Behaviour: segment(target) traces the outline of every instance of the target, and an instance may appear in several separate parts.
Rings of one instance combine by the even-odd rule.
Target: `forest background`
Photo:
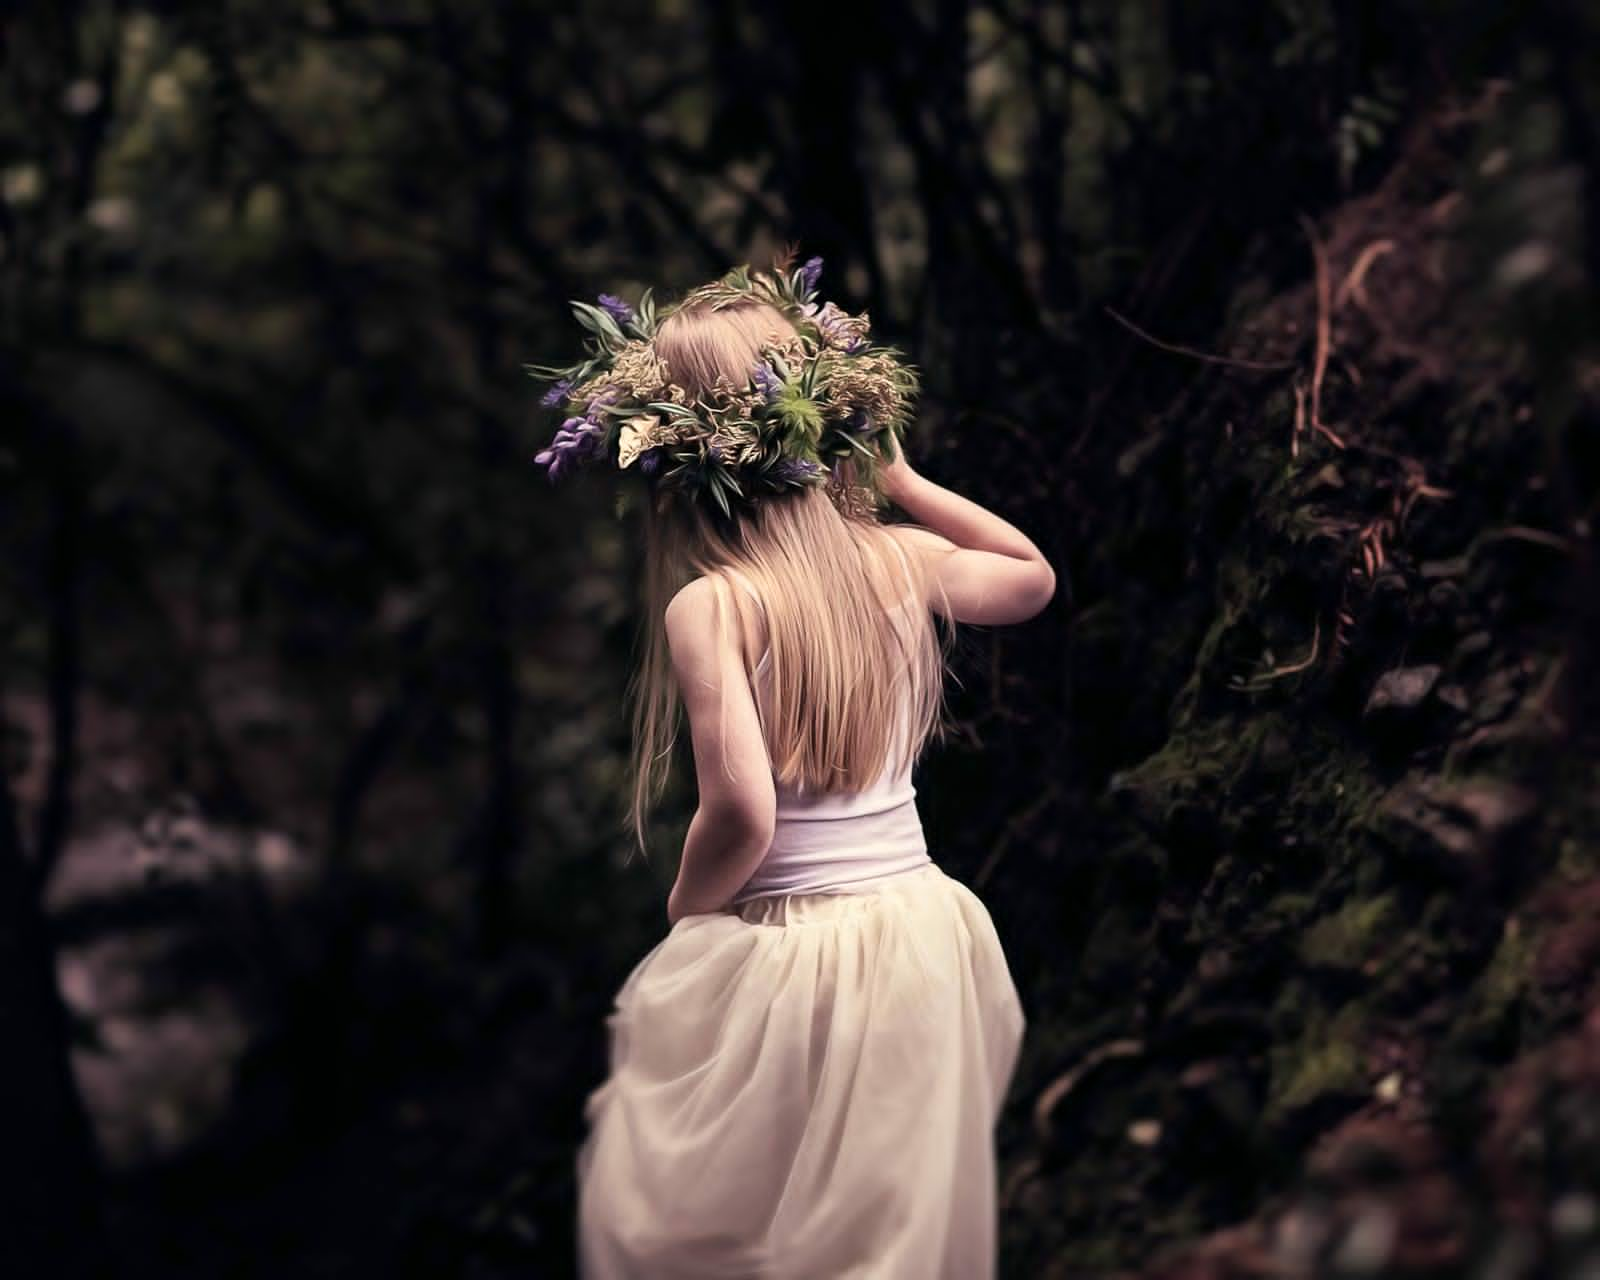
[[[531,459],[556,427],[521,366],[576,354],[569,299],[677,293],[791,240],[825,260],[822,288],[920,366],[926,387],[909,449],[922,470],[1015,520],[1062,570],[1057,601],[1023,628],[962,631],[951,701],[961,730],[919,766],[919,802],[935,858],[990,903],[1031,1021],[1002,1128],[1002,1275],[1593,1274],[1600,1261],[1600,755],[1596,749],[1596,275],[1600,268],[1600,17],[1589,3],[1421,0],[878,0],[859,6],[683,0],[582,5],[333,0],[8,5],[0,22],[0,697],[0,1212],[18,1276],[569,1275],[581,1104],[605,1071],[604,1017],[619,981],[666,929],[664,900],[693,801],[685,753],[646,862],[627,858],[623,697],[637,623],[635,533],[598,484],[549,485]]]

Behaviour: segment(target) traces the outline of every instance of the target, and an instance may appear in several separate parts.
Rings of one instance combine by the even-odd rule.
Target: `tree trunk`
[[[98,1152],[70,1065],[68,1015],[57,988],[53,934],[22,847],[15,806],[8,785],[0,778],[0,1127],[5,1135],[0,1156],[0,1275],[38,1279],[107,1275],[101,1212]]]

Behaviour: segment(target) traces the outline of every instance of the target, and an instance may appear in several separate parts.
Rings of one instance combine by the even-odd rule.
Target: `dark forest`
[[[921,470],[1027,529],[1062,574],[1056,600],[1024,627],[961,632],[950,699],[960,730],[918,765],[918,799],[934,858],[990,904],[1031,1023],[1000,1130],[1002,1276],[1588,1276],[1600,1273],[1600,357],[1600,11],[1576,0],[993,0],[503,3],[426,0],[102,0],[5,7],[0,43],[0,1274],[14,1277],[516,1277],[573,1275],[574,1153],[615,987],[667,928],[664,902],[695,799],[686,746],[644,860],[625,831],[627,681],[638,625],[637,531],[599,483],[550,484],[532,460],[557,425],[521,366],[568,357],[574,299],[678,293],[791,242],[824,259],[826,289],[909,355],[924,379],[907,451]]]

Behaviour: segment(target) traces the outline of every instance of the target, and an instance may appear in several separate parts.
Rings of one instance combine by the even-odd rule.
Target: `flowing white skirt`
[[[850,893],[788,894],[681,919],[628,975],[609,1015],[610,1073],[584,1106],[588,1130],[577,1157],[579,1269],[585,1280],[719,1280],[726,1277],[989,1280],[996,1268],[997,1200],[994,1130],[1027,1022],[990,914],[975,893],[931,862]]]

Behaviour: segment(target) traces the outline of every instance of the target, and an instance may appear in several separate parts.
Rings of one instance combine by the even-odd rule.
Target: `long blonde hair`
[[[930,738],[946,736],[944,678],[953,635],[926,606],[929,584],[919,558],[900,546],[871,506],[851,498],[859,477],[847,459],[828,486],[763,497],[723,526],[675,493],[641,505],[645,549],[640,659],[628,684],[633,734],[631,828],[642,853],[649,810],[666,786],[683,710],[665,638],[664,612],[674,593],[699,575],[710,579],[716,624],[733,627],[742,653],[744,620],[757,606],[727,571],[740,573],[759,597],[770,653],[770,702],[757,699],[776,784],[814,795],[859,791],[874,781],[889,763],[903,697],[911,708],[907,751],[913,761]],[[743,387],[767,338],[793,331],[785,315],[763,302],[721,308],[685,307],[661,318],[655,345],[674,381],[696,396],[722,381]],[[907,600],[909,626],[898,626],[894,609]],[[758,655],[745,654],[745,667],[754,687]]]

